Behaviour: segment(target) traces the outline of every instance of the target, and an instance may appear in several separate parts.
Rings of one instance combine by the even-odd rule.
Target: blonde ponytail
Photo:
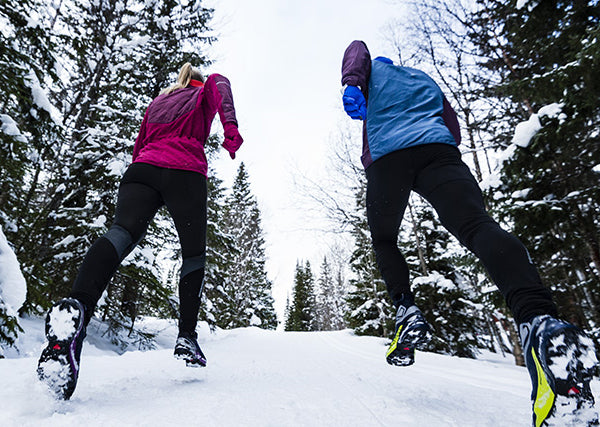
[[[196,69],[192,67],[191,63],[185,63],[182,67],[177,78],[177,82],[173,85],[163,90],[160,94],[168,94],[178,89],[184,88],[188,86],[191,79],[197,80],[203,82],[204,82],[204,78],[200,72]]]

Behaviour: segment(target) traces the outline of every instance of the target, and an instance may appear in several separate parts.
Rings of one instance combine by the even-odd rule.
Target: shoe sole
[[[593,341],[573,327],[556,331],[547,340],[545,358],[538,358],[532,348],[532,354],[538,376],[538,382],[537,393],[533,401],[534,421],[534,426],[592,426],[600,424],[598,414],[594,408],[594,399],[590,387],[590,382],[597,373],[598,369],[598,362]]]
[[[83,329],[83,320],[80,310],[71,305],[55,306],[46,318],[48,327],[46,333],[48,344],[43,350],[38,363],[37,374],[40,381],[44,383],[57,399],[68,400],[75,390],[79,369],[79,365],[75,357],[76,340]],[[71,310],[66,310],[67,306]]]
[[[174,357],[178,360],[183,360],[186,362],[186,366],[189,367],[195,368],[206,367],[207,363],[205,359],[201,358],[187,356],[182,354],[181,355],[175,354]]]

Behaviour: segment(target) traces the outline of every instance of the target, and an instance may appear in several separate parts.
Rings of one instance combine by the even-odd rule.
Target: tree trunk
[[[513,348],[513,355],[515,359],[515,364],[518,366],[525,366],[525,360],[522,347],[520,342],[520,338],[514,323],[511,319],[505,318],[502,323],[507,332],[508,332],[509,338]]]
[[[428,275],[427,265],[425,261],[422,247],[420,238],[418,234],[417,226],[413,212],[412,205],[410,202],[408,203],[409,213],[411,218],[411,222],[413,226],[413,233],[415,237],[420,264],[423,275]]]

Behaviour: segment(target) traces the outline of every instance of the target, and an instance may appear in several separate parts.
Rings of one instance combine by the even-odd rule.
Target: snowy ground
[[[35,368],[43,337],[42,325],[39,320],[24,320],[26,332],[20,342],[23,349],[21,356],[7,354],[8,359],[0,360],[0,426],[156,426],[179,425],[226,426],[481,426],[530,426],[530,383],[525,369],[512,365],[512,360],[491,355],[485,360],[470,360],[418,352],[416,364],[411,367],[390,367],[385,361],[386,340],[370,337],[356,337],[350,331],[311,333],[274,332],[251,328],[209,333],[207,329],[200,330],[200,341],[209,362],[205,369],[186,368],[184,363],[171,357],[176,330],[165,322],[158,341],[160,349],[145,352],[133,351],[119,355],[105,348],[101,338],[90,333],[93,344],[85,343],[78,387],[70,402],[57,402],[50,398],[35,376]],[[593,387],[596,400],[600,401],[600,383],[594,382]]]

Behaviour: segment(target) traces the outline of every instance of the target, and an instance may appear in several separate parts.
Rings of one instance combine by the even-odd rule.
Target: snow
[[[539,117],[543,117],[545,116],[551,118],[558,118],[561,125],[567,117],[566,114],[562,113],[562,108],[564,107],[564,103],[553,103],[543,107],[539,109],[538,114]]]
[[[46,110],[50,115],[54,122],[58,125],[61,125],[62,119],[60,112],[53,106],[49,100],[36,75],[32,70],[24,81],[27,83],[31,90],[34,103],[40,108]]]
[[[55,326],[49,328],[49,333],[57,337],[55,338],[62,341],[68,339],[73,334],[73,330],[77,317],[79,317],[79,311],[74,308],[69,306],[62,309],[56,306],[49,312],[50,320],[50,324]]]
[[[563,123],[567,116],[562,111],[563,104],[553,103],[540,108],[537,114],[532,114],[529,119],[516,125],[512,143],[521,147],[527,147],[536,133],[542,128],[539,117],[559,118],[559,123]]]
[[[203,323],[199,332],[201,346],[208,358],[208,367],[203,369],[186,368],[184,363],[173,358],[172,349],[176,335],[175,325],[165,326],[165,321],[156,322],[162,330],[158,337],[159,348],[147,352],[131,351],[119,355],[102,345],[102,336],[92,329],[84,346],[78,387],[70,402],[57,402],[51,399],[34,374],[43,334],[43,322],[39,319],[25,319],[22,342],[30,351],[24,351],[25,357],[0,360],[0,377],[4,380],[0,396],[0,426],[99,426],[110,425],[131,426],[197,425],[214,426],[375,426],[503,426],[528,425],[530,421],[530,381],[525,368],[513,366],[513,360],[488,353],[487,360],[463,359],[429,353],[417,352],[415,365],[405,368],[389,366],[385,361],[387,340],[373,337],[357,337],[349,331],[327,332],[282,332],[248,328],[210,333]]]
[[[530,143],[531,140],[537,132],[542,127],[537,114],[532,114],[528,120],[520,123],[516,125],[514,134],[512,142],[516,145],[522,147],[527,147]]]
[[[22,142],[26,142],[27,141],[20,131],[16,122],[9,116],[5,114],[0,114],[0,123],[1,121],[0,131],[7,135],[16,137],[16,139]]]
[[[15,37],[14,33],[13,28],[8,17],[4,16],[5,15],[0,15],[0,33],[7,39],[12,39]]]
[[[600,164],[597,165],[592,168],[592,169],[594,172],[599,173],[600,173]]]
[[[90,224],[91,227],[96,227],[100,228],[101,227],[105,227],[107,219],[105,215],[100,215],[92,222]]]
[[[516,8],[519,10],[526,6],[529,11],[531,11],[538,5],[539,1],[540,0],[517,0]]]
[[[431,284],[439,290],[444,290],[453,289],[457,287],[451,280],[447,279],[439,273],[434,271],[429,274],[430,275],[415,278],[413,282],[416,285]]]
[[[17,310],[21,307],[25,300],[26,294],[26,283],[20,269],[18,261],[4,234],[0,225],[0,304],[4,303],[7,309],[8,314],[15,317]]]
[[[511,194],[511,197],[515,199],[526,199],[532,190],[532,188],[529,188],[525,189],[516,191]]]
[[[499,175],[494,173],[492,173],[483,178],[483,179],[480,183],[480,188],[485,191],[492,188],[496,188],[502,185],[502,183],[501,179]]]

